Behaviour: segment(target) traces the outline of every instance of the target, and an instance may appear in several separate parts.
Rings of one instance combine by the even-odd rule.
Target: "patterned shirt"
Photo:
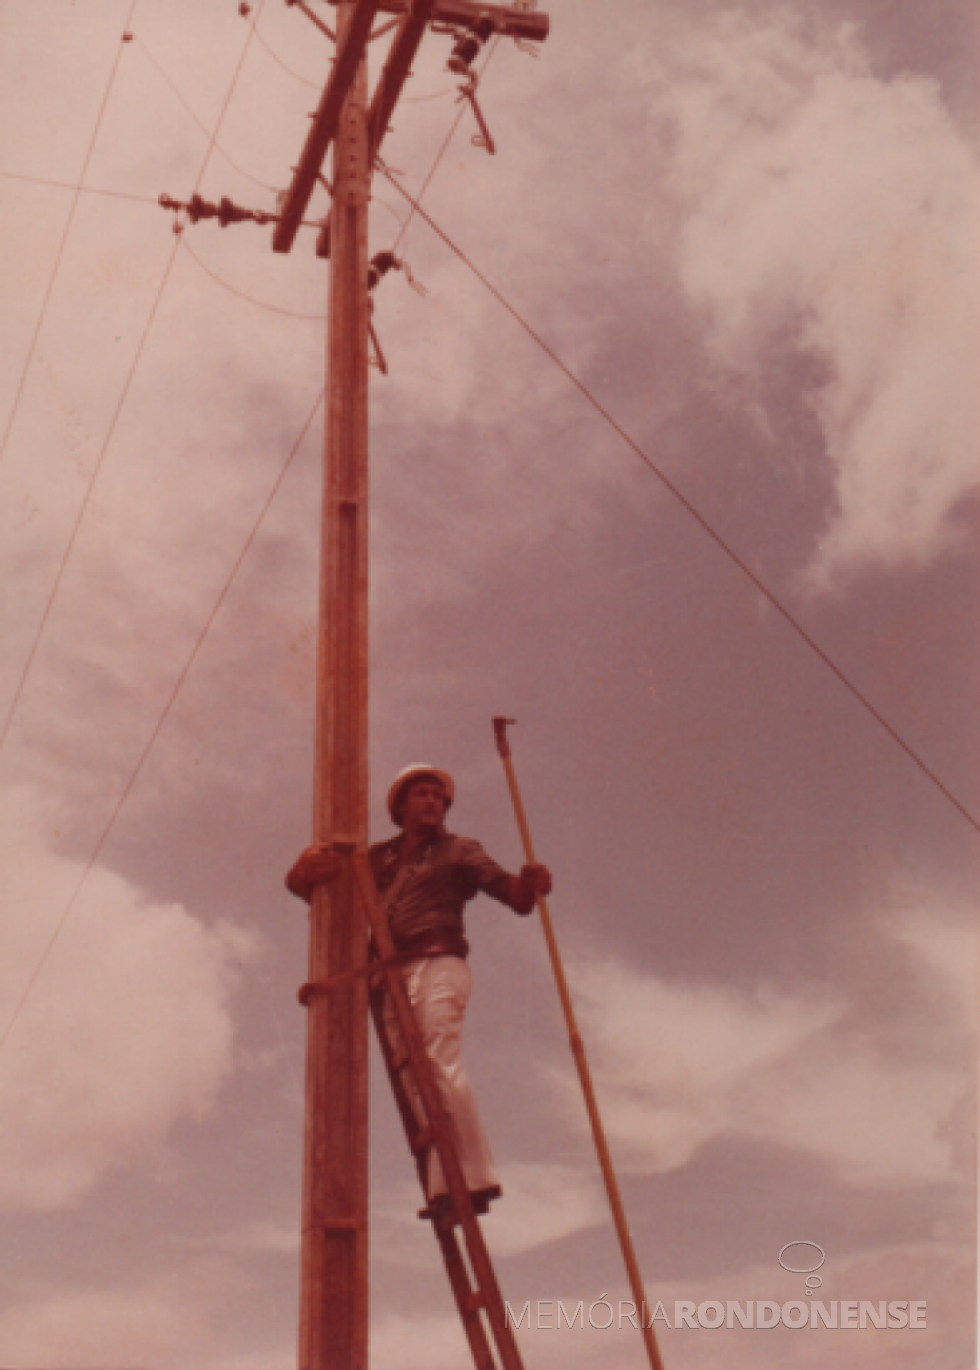
[[[464,935],[463,907],[481,891],[511,907],[511,876],[489,857],[479,842],[443,831],[416,849],[406,864],[400,864],[405,834],[369,848],[369,858],[379,892],[385,905],[396,950],[401,955],[412,956],[441,953],[467,957],[469,946]]]

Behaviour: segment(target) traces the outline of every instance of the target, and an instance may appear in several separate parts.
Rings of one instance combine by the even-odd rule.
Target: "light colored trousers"
[[[499,1184],[490,1148],[471,1086],[460,1061],[463,1021],[472,986],[472,975],[468,963],[457,956],[444,956],[415,958],[402,966],[403,978],[440,1095],[453,1123],[458,1156],[469,1190],[483,1189]],[[434,1148],[429,1153],[427,1195],[429,1199],[448,1191],[442,1167]],[[400,1050],[402,1040],[389,998],[385,998],[384,1019],[389,1041]],[[411,1080],[406,1078],[409,1096],[420,1124],[425,1122],[425,1113]]]

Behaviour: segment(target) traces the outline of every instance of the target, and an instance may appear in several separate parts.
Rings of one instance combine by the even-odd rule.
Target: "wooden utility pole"
[[[426,28],[435,19],[474,57],[489,33],[542,42],[550,29],[547,15],[469,0],[341,0],[337,7],[336,55],[273,233],[273,250],[290,252],[332,143],[334,151],[331,212],[318,238],[317,255],[330,257],[326,418],[318,644],[313,841],[334,845],[345,861],[339,879],[315,890],[311,904],[309,979],[300,996],[308,1010],[299,1354],[299,1370],[368,1370],[368,1158],[367,979],[360,973],[368,954],[365,917],[356,900],[352,851],[364,852],[368,838],[368,358],[369,316],[367,234],[371,170]],[[378,11],[397,15],[395,33],[369,108],[365,52]],[[249,217],[236,207],[187,206],[190,216]],[[493,1278],[481,1278],[481,1288],[495,1289]],[[466,75],[469,57],[452,69]]]
[[[363,849],[368,839],[368,621],[368,354],[367,231],[369,180],[367,133],[367,75],[362,43],[342,101],[334,144],[332,233],[328,317],[327,382],[318,641],[313,839],[320,844],[347,839]],[[313,995],[308,1006],[299,1370],[366,1370],[368,1359],[368,1015],[365,980],[359,977],[327,994]],[[310,910],[310,982],[323,982],[363,963],[367,956],[366,923],[357,905],[353,874],[348,862],[339,881],[315,891]],[[343,51],[354,22],[355,3],[343,3],[338,14],[338,51]],[[373,14],[365,16],[363,5],[359,17],[368,33]]]

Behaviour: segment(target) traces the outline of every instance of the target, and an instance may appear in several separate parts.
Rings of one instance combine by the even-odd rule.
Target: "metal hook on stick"
[[[641,1274],[633,1246],[626,1215],[597,1104],[583,1042],[579,1032],[546,898],[538,894],[536,901],[567,1027],[569,1042],[582,1088],[595,1146],[634,1301],[640,1314],[640,1327],[651,1370],[663,1370],[663,1364],[653,1330],[645,1321],[646,1297]],[[497,747],[502,760],[527,862],[536,863],[534,848],[513,764],[506,728],[514,720],[496,716],[492,721]]]

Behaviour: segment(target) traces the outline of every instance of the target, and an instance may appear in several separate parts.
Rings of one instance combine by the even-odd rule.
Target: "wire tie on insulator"
[[[459,93],[458,94],[455,103],[460,103],[463,99],[472,100],[479,85],[480,75],[477,71],[470,71],[466,73],[465,82],[457,88]]]
[[[158,202],[163,209],[173,211],[174,217],[172,227],[174,233],[178,235],[183,231],[183,225],[180,221],[180,215],[183,205],[168,194],[163,192],[158,198]]]
[[[410,288],[414,290],[423,298],[429,293],[427,288],[419,281],[413,275],[410,265],[402,259],[400,264]]]

